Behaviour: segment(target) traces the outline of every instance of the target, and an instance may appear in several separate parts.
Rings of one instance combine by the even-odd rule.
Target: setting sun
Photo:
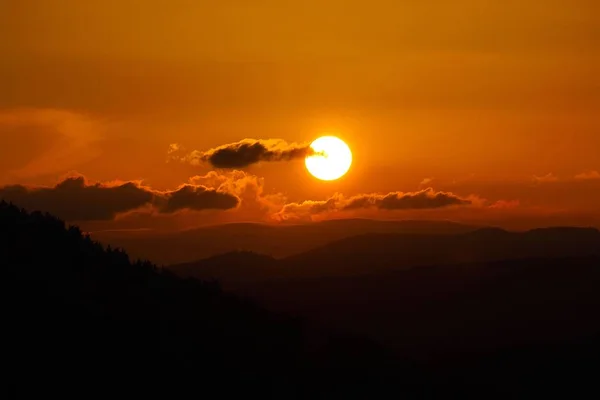
[[[347,173],[352,163],[352,154],[350,149],[346,143],[340,139],[334,136],[324,136],[315,140],[310,146],[317,154],[306,157],[305,162],[308,171],[315,177],[319,179],[328,181],[338,179]]]

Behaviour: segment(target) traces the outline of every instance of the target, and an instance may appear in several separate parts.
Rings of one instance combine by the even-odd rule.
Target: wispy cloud
[[[22,159],[30,159],[7,173],[16,180],[23,180],[42,175],[59,174],[71,169],[82,163],[90,161],[101,154],[97,143],[104,138],[104,124],[88,115],[64,110],[48,109],[12,109],[0,111],[0,142],[18,143],[18,150],[15,145],[0,146],[0,156],[9,156],[2,153],[18,151]],[[32,157],[26,157],[29,148],[35,145],[37,141],[41,141],[40,137],[50,138],[48,147]]]
[[[586,171],[576,175],[573,177],[577,180],[595,180],[600,179],[600,172],[593,170],[591,171]]]
[[[558,182],[559,178],[553,174],[552,173],[548,173],[548,174],[541,176],[533,176],[533,181],[536,183],[547,183]]]

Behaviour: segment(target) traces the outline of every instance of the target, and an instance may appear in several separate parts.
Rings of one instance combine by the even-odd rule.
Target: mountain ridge
[[[221,274],[214,261],[228,257],[224,254],[192,262],[167,266],[171,271],[198,278],[208,278],[203,272],[210,270],[210,279],[222,280],[225,285],[231,282],[239,283],[249,280],[269,279],[269,273],[275,278],[298,278],[310,276],[345,275],[406,268],[418,266],[472,262],[498,261],[508,259],[546,258],[584,255],[600,255],[600,230],[593,228],[551,227],[521,232],[513,232],[497,228],[486,228],[452,235],[444,234],[368,233],[343,238],[299,254],[280,259],[263,255],[263,259],[268,265],[267,269],[255,262],[256,256],[245,259],[243,253],[237,253],[236,263]],[[253,276],[253,268],[256,268],[257,276]]]
[[[230,223],[159,234],[150,231],[142,232],[91,232],[92,237],[105,243],[128,249],[129,253],[137,257],[152,259],[159,264],[167,265],[190,262],[231,251],[240,249],[262,253],[278,258],[283,258],[300,253],[342,238],[365,232],[382,232],[439,233],[450,234],[474,230],[479,227],[448,221],[409,220],[402,221],[364,219],[341,219],[309,223],[288,225],[273,225],[257,223]]]

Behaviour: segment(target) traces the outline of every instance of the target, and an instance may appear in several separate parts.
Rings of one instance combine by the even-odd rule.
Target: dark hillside
[[[351,362],[338,356],[339,347],[366,355],[375,360],[389,359],[389,354],[364,339],[351,339],[337,343],[335,351],[324,341],[322,346],[312,348],[305,339],[302,325],[292,319],[268,313],[250,302],[225,293],[216,284],[178,278],[146,261],[131,262],[124,251],[104,247],[85,236],[75,227],[67,228],[62,221],[46,214],[26,212],[6,203],[0,203],[0,258],[2,266],[2,290],[7,300],[4,304],[3,322],[4,334],[2,352],[8,380],[23,393],[40,390],[47,394],[54,388],[64,393],[96,394],[100,391],[128,390],[138,394],[155,394],[161,389],[172,395],[179,387],[206,394],[259,394],[268,398],[282,391],[295,395],[335,386],[347,373],[353,373],[358,387],[381,377],[376,363],[371,366],[356,360]]]
[[[448,265],[419,266],[405,270],[369,273],[361,275],[288,279],[252,284],[238,288],[240,292],[258,300],[270,309],[287,312],[338,329],[375,338],[401,352],[421,359],[442,356],[460,357],[466,353],[476,351],[495,351],[500,348],[585,338],[600,333],[600,320],[596,315],[600,307],[600,256],[528,259]]]
[[[123,250],[106,248],[49,214],[29,213],[7,203],[0,203],[0,263],[2,270],[3,314],[2,363],[9,394],[48,396],[55,394],[89,397],[94,395],[167,396],[193,395],[198,397],[319,398],[465,398],[466,394],[484,398],[527,398],[544,393],[557,394],[557,386],[566,387],[569,395],[592,389],[599,359],[597,257],[453,266],[436,266],[361,276],[307,278],[253,283],[235,296],[224,292],[216,283],[180,278],[145,261],[132,262]],[[265,274],[277,266],[271,258],[244,252],[216,257],[214,271],[225,267],[231,274],[261,263]],[[427,358],[448,347],[459,351],[446,358]],[[282,315],[280,311],[311,319],[311,325]],[[269,308],[263,308],[239,295],[252,295]],[[372,258],[373,265],[386,258],[385,254]],[[544,330],[556,330],[555,334],[546,334]],[[386,342],[395,344],[393,352]],[[475,346],[460,346],[471,341]]]

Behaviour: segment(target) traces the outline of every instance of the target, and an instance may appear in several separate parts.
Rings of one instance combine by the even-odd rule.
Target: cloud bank
[[[363,210],[422,210],[471,205],[472,199],[460,197],[450,192],[435,191],[431,188],[413,192],[392,192],[385,194],[364,194],[348,197],[338,194],[322,201],[306,201],[288,204],[282,194],[265,194],[263,178],[238,170],[222,173],[214,171],[190,178],[188,183],[181,185],[176,190],[164,191],[155,190],[136,181],[105,183],[89,183],[85,177],[80,175],[67,178],[53,187],[29,187],[21,185],[0,187],[0,198],[14,203],[26,209],[48,212],[68,221],[110,221],[123,214],[136,211],[148,214],[172,214],[182,210],[236,210],[237,217],[255,220],[273,220],[307,219],[323,213]]]
[[[21,185],[7,186],[0,188],[0,199],[11,202],[29,210],[38,210],[51,213],[68,221],[80,221],[111,220],[121,214],[147,207],[151,212],[166,213],[172,213],[182,210],[224,210],[236,208],[241,201],[235,194],[199,185],[186,184],[172,191],[159,191],[143,186],[138,182],[126,182],[114,184],[98,183],[90,184],[84,176],[68,177],[53,187],[29,187]]]
[[[208,163],[214,167],[223,169],[242,168],[261,162],[291,161],[297,159],[302,159],[309,155],[314,154],[314,152],[308,143],[303,144],[293,143],[289,143],[280,139],[245,139],[238,142],[223,145],[204,152],[195,150],[188,154],[183,156],[177,157],[174,153],[180,151],[181,147],[177,144],[171,144],[168,153],[173,158],[195,165],[200,165],[203,163]]]
[[[418,210],[443,208],[453,206],[466,206],[474,203],[471,199],[463,198],[449,192],[437,192],[431,188],[415,192],[392,192],[385,194],[372,193],[359,195],[346,198],[342,194],[337,194],[324,201],[308,201],[287,204],[275,215],[276,219],[284,220],[293,219],[304,219],[316,214],[331,212],[348,211],[369,209],[388,210]]]
[[[410,192],[366,193],[350,196],[338,193],[322,200],[308,200],[291,202],[281,193],[266,193],[264,179],[240,170],[214,171],[192,177],[185,183],[172,190],[156,190],[137,181],[90,183],[83,175],[71,176],[52,187],[34,187],[19,185],[0,187],[0,198],[14,203],[29,210],[47,211],[69,222],[97,222],[126,225],[132,221],[142,221],[146,224],[162,224],[168,219],[152,217],[170,216],[190,224],[202,224],[209,220],[213,223],[246,221],[261,222],[309,221],[322,219],[356,217],[381,218],[471,218],[480,219],[506,212],[513,213],[523,208],[518,200],[489,201],[476,195],[462,196],[450,190],[435,190],[431,187]],[[213,211],[201,215],[180,213],[186,211]]]
[[[350,200],[344,207],[344,209],[366,208],[373,207],[385,210],[427,209],[446,207],[454,205],[467,205],[471,204],[471,200],[463,199],[449,192],[436,192],[431,187],[417,192],[401,193],[403,192],[392,192],[384,195],[372,194],[361,195],[353,197]]]

